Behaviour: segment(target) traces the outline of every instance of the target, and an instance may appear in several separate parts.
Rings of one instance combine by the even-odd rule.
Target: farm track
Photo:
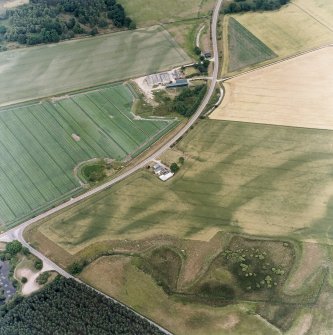
[[[219,60],[217,34],[217,24],[219,16],[219,12],[223,2],[223,0],[217,0],[213,14],[212,21],[212,37],[214,60],[214,68],[211,83],[205,97],[196,112],[188,122],[176,135],[148,157],[121,175],[109,182],[85,193],[75,198],[34,218],[7,232],[0,235],[0,241],[9,241],[15,239],[19,240],[23,245],[29,249],[31,253],[42,260],[46,264],[63,276],[67,278],[73,278],[79,282],[82,282],[80,280],[74,277],[31,246],[25,240],[23,236],[24,229],[36,222],[62,210],[91,196],[111,187],[115,184],[125,179],[143,167],[166,151],[184,135],[197,120],[203,112],[213,95],[217,81],[219,69]],[[169,331],[159,326],[149,319],[134,311],[138,315],[157,327],[166,334],[171,334]],[[131,310],[131,308],[97,290],[92,287],[95,291],[120,304]]]

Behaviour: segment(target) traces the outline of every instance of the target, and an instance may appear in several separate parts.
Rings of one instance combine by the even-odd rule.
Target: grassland
[[[252,234],[263,234],[273,236],[288,235],[307,238],[331,240],[331,216],[329,212],[333,195],[331,165],[333,158],[331,142],[332,131],[231,122],[207,120],[197,127],[178,145],[179,155],[185,156],[185,163],[180,172],[167,184],[162,183],[154,176],[146,171],[141,171],[108,191],[103,193],[61,213],[38,227],[39,231],[68,252],[74,254],[94,242],[112,239],[138,239],[161,234],[175,234],[179,237],[204,240],[208,240],[220,229],[242,231]]]
[[[228,73],[233,72],[250,66],[256,64],[269,60],[278,56],[237,21],[231,16],[228,20],[228,55]]]
[[[309,330],[309,334],[316,334],[317,329],[324,331],[331,328],[328,306],[332,306],[332,274],[326,269],[332,253],[331,215],[333,188],[332,166],[333,156],[331,145],[332,131],[225,121],[203,120],[176,146],[161,158],[168,164],[184,156],[185,163],[173,179],[166,183],[161,182],[147,170],[141,171],[107,191],[92,198],[30,228],[26,235],[32,244],[64,267],[76,260],[87,260],[89,264],[80,275],[83,280],[114,296],[169,328],[177,334],[202,334],[203,327],[210,334],[244,334],[247,328],[255,334],[279,334],[290,330],[289,334],[304,334],[303,329]],[[251,257],[252,248],[269,259],[269,271],[273,271],[273,267],[284,271],[282,277],[277,276],[272,283],[273,291],[260,290],[252,294],[246,293],[248,284],[242,280],[233,263],[226,263],[223,252],[229,250],[248,261]],[[235,292],[234,303],[217,296],[217,292]],[[156,257],[155,248],[172,250],[175,254]],[[216,286],[217,282],[224,283],[220,291]],[[324,315],[327,321],[318,324]],[[257,263],[250,262],[250,267],[255,268]],[[253,235],[249,239],[244,233]],[[309,254],[314,263],[309,261]]]
[[[190,19],[208,15],[213,8],[215,1],[213,0],[194,0],[190,1],[186,0],[172,0],[168,1],[160,0],[119,0],[119,3],[123,5],[126,11],[127,15],[131,17],[140,26],[147,26],[160,23],[167,23],[177,21],[181,21],[186,19]]]
[[[249,13],[233,16],[238,22],[276,54],[280,57],[285,57],[306,50],[329,44],[333,42],[333,31],[325,24],[318,20],[316,11],[313,16],[291,2],[288,6],[283,6],[281,10],[277,11],[270,11],[259,13]],[[325,5],[322,10],[326,16],[330,18],[330,11],[326,11],[327,1],[321,1],[322,6]],[[315,0],[309,0],[305,3],[311,3],[316,9]],[[302,6],[304,1],[298,1]]]
[[[327,70],[333,66],[333,48],[329,47],[306,54],[293,59],[251,72],[224,82],[226,95],[221,105],[209,116],[214,119],[230,120],[300,127],[327,129],[333,129],[333,117],[332,113],[333,101],[331,90],[333,83],[333,74]]]
[[[154,282],[150,276],[139,270],[131,264],[130,258],[126,257],[113,256],[99,259],[85,270],[82,275],[82,279],[98,288],[104,292],[113,296],[160,323],[177,334],[182,335],[187,335],[191,334],[196,335],[208,334],[213,335],[227,334],[232,335],[254,334],[263,335],[274,335],[279,334],[279,330],[275,329],[254,313],[253,306],[250,304],[243,303],[231,305],[227,307],[216,307],[198,303],[196,304],[185,304],[175,299],[170,299],[166,293]],[[111,280],[115,285],[108,285]]]
[[[114,82],[129,78],[136,77],[190,62],[189,58],[176,43],[165,29],[156,26],[146,29],[131,31],[127,31],[55,44],[4,52],[0,53],[0,89],[1,93],[0,100],[0,105],[7,105],[25,100],[29,100],[76,90],[109,82]]]
[[[33,104],[1,111],[0,116],[0,163],[1,177],[0,204],[1,222],[8,227],[51,206],[53,203],[69,197],[81,191],[81,186],[73,172],[74,167],[81,162],[94,158],[109,158],[120,161],[135,157],[176,125],[177,121],[173,119],[165,119],[153,120],[136,118],[131,112],[131,108],[134,98],[130,90],[125,85],[116,85],[103,88],[98,90],[74,95],[39,104]]]

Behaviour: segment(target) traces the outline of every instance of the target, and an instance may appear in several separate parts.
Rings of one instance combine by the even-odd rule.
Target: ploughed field
[[[0,106],[77,90],[106,83],[119,81],[129,78],[137,77],[187,63],[191,60],[176,43],[169,33],[158,25],[150,28],[122,32],[53,44],[4,52],[0,54]]]
[[[84,161],[94,158],[110,158],[118,161],[127,160],[138,155],[171,129],[179,123],[174,119],[140,119],[130,112],[134,99],[132,92],[127,86],[119,84],[112,86],[107,86],[94,91],[87,92],[30,105],[2,110],[0,114],[0,219],[4,229],[10,227],[32,216],[69,197],[82,191],[79,181],[73,171],[75,166]]]

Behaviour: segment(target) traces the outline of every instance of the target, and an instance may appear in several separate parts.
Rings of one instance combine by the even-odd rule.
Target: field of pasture
[[[300,335],[300,329],[305,329],[314,335],[320,328],[323,332],[333,326],[328,316],[333,303],[329,290],[332,274],[327,267],[332,251],[332,237],[333,179],[332,174],[333,154],[331,142],[333,131],[226,121],[203,120],[174,148],[161,158],[168,163],[184,156],[185,162],[175,177],[165,184],[146,170],[142,170],[119,184],[32,227],[25,234],[32,244],[65,268],[75,260],[87,260],[88,264],[80,275],[81,279],[124,302],[179,334],[201,334],[203,326],[212,334],[244,334],[247,328],[257,334],[280,334],[290,330],[290,334]],[[273,271],[276,265],[282,268],[285,276],[276,282],[277,291],[248,294],[241,289],[242,281],[236,279],[232,264],[228,266],[220,257],[226,249],[239,250],[246,259],[253,257],[251,249],[271,259],[263,264]],[[220,306],[217,294],[236,294],[233,303],[224,307],[225,301]],[[231,285],[234,289],[226,291],[225,285]],[[164,252],[167,248],[173,252],[174,256]],[[169,290],[162,289],[165,284],[171,285]],[[195,293],[192,297],[187,296],[188,292]]]
[[[324,129],[333,129],[333,117],[332,113],[333,101],[331,90],[333,83],[333,73],[327,70],[333,66],[333,47],[328,47],[267,67],[253,71],[231,79],[224,82],[225,90],[225,96],[221,105],[209,116],[214,119],[249,122]]]
[[[155,24],[172,22],[195,18],[207,15],[213,9],[215,2],[214,0],[194,0],[190,1],[186,0],[172,0],[168,1],[160,0],[119,0],[119,3],[123,5],[126,11],[127,15],[131,17],[140,26],[147,26]]]
[[[259,40],[274,53],[282,58],[295,54],[299,52],[315,48],[320,46],[329,44],[333,42],[333,32],[331,24],[333,17],[333,11],[331,2],[323,0],[302,0],[298,1],[294,1],[277,11],[253,12],[242,14],[232,15],[232,17],[240,23],[245,29]],[[263,60],[259,57],[256,63],[259,63]],[[229,51],[232,56],[232,49]]]
[[[81,162],[94,158],[109,158],[121,161],[135,157],[179,123],[174,119],[161,119],[157,120],[139,119],[130,112],[134,98],[128,86],[118,84],[85,93],[78,94],[60,99],[8,109],[0,111],[0,177],[1,181],[0,198],[0,218],[3,228],[11,226],[28,217],[44,210],[56,202],[66,199],[76,193],[81,192],[81,186],[73,172],[74,167]]]
[[[168,69],[181,64],[189,63],[190,59],[174,40],[168,32],[159,26],[149,28],[97,36],[93,38],[87,38],[68,41],[56,44],[27,48],[0,53],[0,106],[13,104],[18,102],[50,96],[107,83],[140,76],[162,70]]]
[[[76,253],[92,243],[109,239],[142,239],[161,234],[168,234],[190,239],[209,240],[220,230],[242,231],[250,234],[274,236],[301,234],[301,238],[332,239],[330,210],[333,193],[332,165],[333,161],[332,142],[332,131],[234,122],[207,120],[195,128],[177,147],[185,158],[185,163],[180,172],[169,182],[165,184],[147,171],[141,171],[111,189],[62,212],[38,227],[39,231],[63,249],[72,254]]]

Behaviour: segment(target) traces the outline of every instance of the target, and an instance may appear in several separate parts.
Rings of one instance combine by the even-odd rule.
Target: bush
[[[22,250],[23,255],[28,256],[26,255],[30,255],[30,252],[28,248],[27,247],[23,247]]]
[[[44,272],[42,273],[36,278],[36,282],[40,285],[42,285],[46,284],[50,276],[50,273],[48,272]]]
[[[194,49],[194,53],[199,56],[200,54],[201,56],[201,49],[200,48],[196,46]]]
[[[21,280],[22,285],[23,284],[27,283],[28,279],[26,277],[22,277]]]
[[[7,243],[6,248],[6,253],[8,253],[13,256],[20,252],[22,249],[22,243],[16,240],[15,241]]]
[[[171,172],[176,173],[180,169],[177,163],[172,163],[170,167]]]
[[[76,275],[82,272],[83,268],[87,265],[87,262],[85,261],[75,261],[77,262],[73,262],[68,268],[68,270],[72,275]]]
[[[41,270],[43,268],[43,264],[42,260],[38,259],[34,262],[34,266],[36,270]]]

